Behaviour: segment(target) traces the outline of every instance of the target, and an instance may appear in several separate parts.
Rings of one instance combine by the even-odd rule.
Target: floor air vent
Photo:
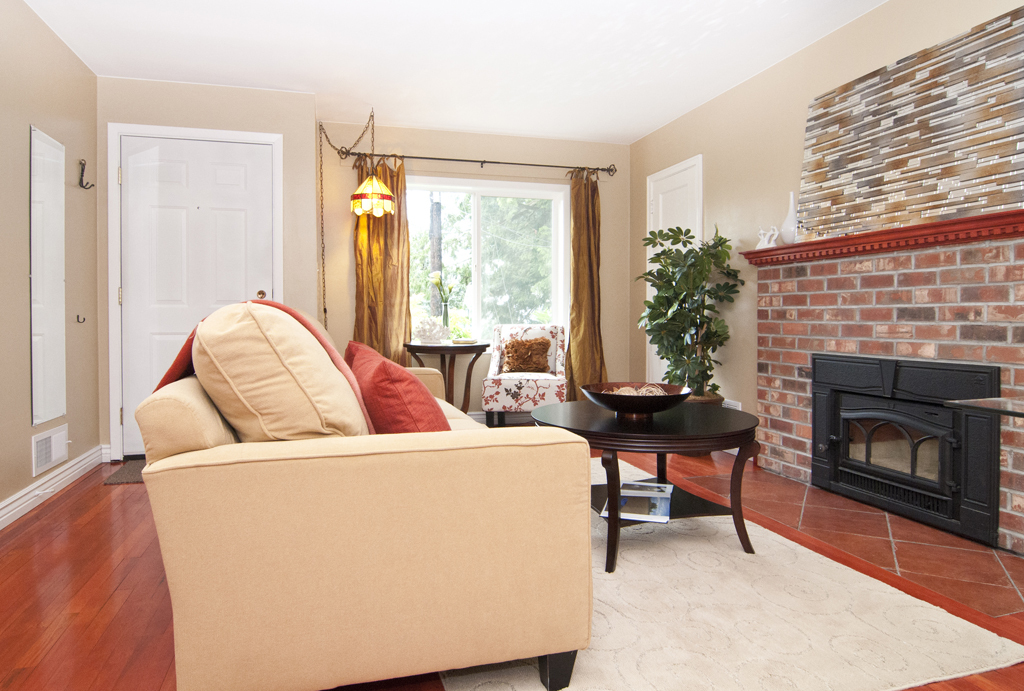
[[[68,428],[65,424],[32,437],[32,448],[33,478],[68,459]]]

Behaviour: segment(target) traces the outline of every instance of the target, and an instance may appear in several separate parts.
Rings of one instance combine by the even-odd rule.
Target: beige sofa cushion
[[[205,392],[195,376],[190,376],[165,386],[144,400],[134,412],[143,437],[147,464],[173,455],[190,451],[202,450],[237,442],[236,435]]]
[[[306,328],[283,311],[267,305],[242,303],[222,308],[205,319],[197,328],[193,349],[193,364],[200,383],[243,442],[304,439],[325,435],[355,436],[368,434],[368,427],[355,394],[345,377],[332,362],[326,351]]]
[[[440,398],[437,398],[438,405],[440,406],[452,430],[488,429],[486,426],[474,420],[468,415],[459,409]]]

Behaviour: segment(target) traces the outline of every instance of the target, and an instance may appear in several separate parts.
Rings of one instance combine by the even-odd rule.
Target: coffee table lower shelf
[[[673,485],[669,520],[706,516],[733,515],[730,507],[719,504],[690,493]],[[591,506],[599,516],[604,509],[608,496],[608,486],[604,484],[591,486]],[[644,521],[620,519],[619,524],[623,527],[645,523],[659,524],[659,521]],[[657,478],[650,478],[639,482],[657,482]]]

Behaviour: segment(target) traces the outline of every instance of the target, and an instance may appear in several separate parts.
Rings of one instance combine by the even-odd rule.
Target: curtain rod
[[[584,169],[586,166],[572,166],[516,162],[498,161],[474,159],[452,158],[391,154],[372,154],[361,152],[349,151],[345,155],[339,150],[339,156],[344,159],[350,156],[362,156],[382,158],[393,158],[453,162],[478,163],[482,169],[485,164],[552,168],[570,170]],[[615,164],[609,166],[589,169],[608,173],[612,177],[617,171]]]
[[[569,170],[585,169],[585,166],[571,166],[485,160],[475,159],[450,158],[392,154],[381,154],[380,158],[393,158],[455,162],[478,163],[482,169],[485,164],[553,168]],[[372,159],[379,156],[374,153],[369,153],[352,151],[366,133],[367,129],[371,129],[371,143],[374,135],[372,127],[373,121],[373,114],[371,110],[370,118],[356,142],[349,148],[335,146],[331,141],[322,122],[318,122],[319,133],[325,138],[329,146],[338,154],[340,159],[344,160],[350,156],[367,156]],[[607,167],[589,169],[608,173],[611,178],[617,171],[616,166],[612,164]]]

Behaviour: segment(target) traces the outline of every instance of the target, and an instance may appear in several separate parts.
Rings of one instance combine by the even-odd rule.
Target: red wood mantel
[[[1024,210],[1009,211],[950,220],[820,239],[777,247],[741,252],[748,262],[756,266],[771,266],[858,255],[891,252],[905,248],[920,249],[932,246],[969,243],[992,239],[1007,239],[1018,236],[1024,236]]]

